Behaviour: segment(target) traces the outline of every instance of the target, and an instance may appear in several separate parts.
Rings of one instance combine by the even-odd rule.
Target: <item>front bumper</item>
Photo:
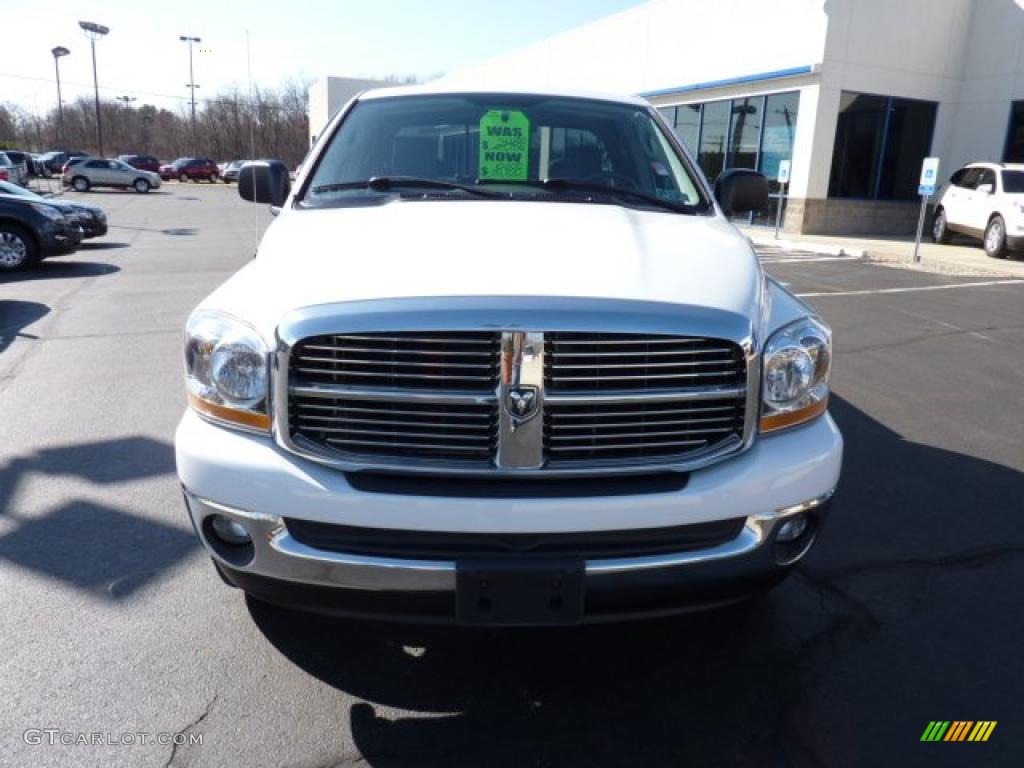
[[[195,527],[225,580],[258,598],[295,609],[365,618],[437,623],[456,622],[457,560],[419,560],[349,554],[313,549],[295,538],[280,517],[251,514],[201,499],[186,491],[186,502]],[[585,621],[594,622],[665,615],[735,602],[777,583],[810,549],[823,525],[832,493],[791,508],[748,517],[735,538],[709,548],[645,556],[587,559],[584,564]],[[209,519],[217,514],[243,524],[252,536],[252,547],[225,547],[214,539]],[[810,522],[805,533],[795,542],[779,543],[775,537],[785,520],[804,514]]]
[[[70,253],[77,249],[83,239],[83,230],[76,224],[66,222],[57,221],[48,223],[40,229],[41,258],[45,258]]]
[[[496,498],[483,495],[423,495],[357,490],[344,474],[284,452],[270,438],[212,426],[189,410],[180,424],[176,440],[178,470],[194,527],[226,579],[256,596],[302,609],[409,620],[454,621],[456,560],[357,555],[316,549],[297,540],[286,527],[284,517],[331,524],[406,531],[439,531],[483,534],[624,531],[743,519],[738,535],[711,547],[643,556],[588,559],[585,564],[586,620],[658,614],[731,601],[778,579],[810,549],[839,476],[843,441],[829,415],[794,430],[760,438],[746,453],[692,474],[682,490],[637,494]],[[211,538],[210,517],[218,514],[242,524],[252,534],[252,550],[223,549]],[[810,520],[809,533],[798,546],[781,549],[774,539],[785,518],[804,513]]]

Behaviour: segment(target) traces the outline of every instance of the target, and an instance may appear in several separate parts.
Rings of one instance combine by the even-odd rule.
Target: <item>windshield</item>
[[[1003,171],[1002,176],[1004,192],[1010,194],[1024,194],[1024,171]]]
[[[660,203],[679,211],[704,205],[697,183],[652,115],[643,106],[585,99],[511,95],[437,95],[372,99],[357,103],[331,139],[307,187],[303,204],[316,206],[364,203],[369,199],[391,200],[397,195],[424,196],[424,185],[408,185],[408,179],[433,182],[429,197],[448,196],[479,200],[485,190],[489,197],[538,200],[551,199],[608,203],[649,207]],[[365,185],[370,179],[390,178],[391,184]]]

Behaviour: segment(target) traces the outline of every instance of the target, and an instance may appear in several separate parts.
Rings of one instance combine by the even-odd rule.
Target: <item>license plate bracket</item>
[[[456,619],[463,624],[498,626],[561,625],[579,624],[583,619],[584,599],[584,563],[582,559],[561,559],[489,560],[467,559],[458,561],[456,571]]]

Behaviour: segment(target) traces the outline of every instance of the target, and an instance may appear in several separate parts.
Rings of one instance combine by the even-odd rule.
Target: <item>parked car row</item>
[[[74,252],[84,239],[105,235],[109,231],[106,213],[97,207],[72,201],[43,196],[9,181],[0,181],[0,272],[9,272],[33,267],[42,259]]]

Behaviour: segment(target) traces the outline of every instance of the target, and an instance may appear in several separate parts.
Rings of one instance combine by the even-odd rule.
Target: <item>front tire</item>
[[[0,272],[11,272],[28,268],[37,262],[38,254],[35,242],[26,230],[14,224],[0,223]]]
[[[188,180],[188,176],[184,173],[180,173],[178,179],[180,183],[187,183],[189,179]]]
[[[136,192],[142,194],[148,193],[150,190],[150,183],[145,179],[140,178],[134,182],[133,186]]]
[[[219,179],[218,173],[214,173],[209,176],[208,182],[213,183],[217,183]]]
[[[1005,222],[1000,215],[996,215],[991,218],[985,231],[983,244],[986,255],[992,258],[1005,258],[1007,255],[1007,242]]]
[[[82,193],[87,192],[90,188],[91,184],[87,178],[81,176],[77,176],[72,179],[71,185],[75,191]]]
[[[944,209],[940,208],[934,213],[932,228],[932,239],[935,244],[948,244],[952,238],[947,225],[946,216]]]

